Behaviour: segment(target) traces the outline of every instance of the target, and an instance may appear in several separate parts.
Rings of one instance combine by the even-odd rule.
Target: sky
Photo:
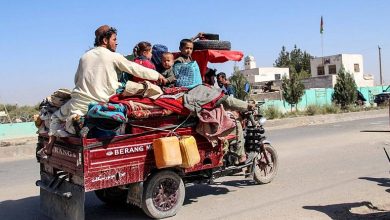
[[[0,0],[2,7],[0,18],[1,35],[0,48],[0,103],[24,105],[34,105],[59,88],[73,89],[74,85],[74,78],[80,56],[93,46],[95,29],[105,23],[118,29],[118,43],[117,52],[126,55],[130,53],[137,42],[148,41],[154,44],[164,44],[172,51],[178,51],[179,40],[193,36],[200,32],[220,34],[220,39],[230,41],[234,50],[242,51],[246,55],[254,55],[258,67],[272,67],[283,45],[290,51],[295,46],[319,58],[322,54],[321,46],[320,19],[323,15],[324,26],[323,39],[324,45],[323,52],[324,56],[346,53],[362,54],[364,61],[364,73],[372,74],[379,84],[379,65],[378,44],[382,49],[382,72],[385,83],[390,84],[390,30],[389,26],[390,16],[390,0],[330,0],[324,1],[302,0],[298,1],[222,0],[200,0],[196,1],[182,0],[136,1],[91,1],[87,0],[45,1]],[[212,64],[208,66],[231,75],[234,64],[243,69],[243,61],[236,63]]]

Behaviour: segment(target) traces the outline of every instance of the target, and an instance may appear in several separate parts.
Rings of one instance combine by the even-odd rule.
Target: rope
[[[134,127],[145,128],[156,131],[165,131],[169,133],[166,136],[166,137],[174,135],[178,137],[180,137],[175,131],[179,128],[189,119],[191,115],[188,115],[186,119],[177,126],[170,130],[168,129],[164,129],[152,127],[140,125],[136,125],[129,123],[130,125]]]

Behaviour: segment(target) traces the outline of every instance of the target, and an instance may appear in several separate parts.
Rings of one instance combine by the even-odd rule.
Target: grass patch
[[[307,106],[307,107],[305,111],[306,115],[313,116],[311,115],[322,114],[323,111],[322,110],[320,106],[314,105],[311,105]]]
[[[263,112],[264,116],[268,119],[274,119],[281,118],[282,114],[281,111],[277,108],[273,107],[270,107],[266,108]]]

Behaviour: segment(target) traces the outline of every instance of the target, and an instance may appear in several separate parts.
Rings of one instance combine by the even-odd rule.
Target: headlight
[[[264,125],[267,119],[265,117],[261,117],[259,120],[259,124],[262,125]]]

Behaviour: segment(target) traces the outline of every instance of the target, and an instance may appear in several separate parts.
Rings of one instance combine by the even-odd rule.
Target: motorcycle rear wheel
[[[269,144],[264,144],[264,147],[269,160],[270,160],[270,164],[267,165],[264,153],[263,152],[259,154],[255,160],[254,175],[254,180],[259,184],[266,184],[271,182],[275,177],[277,173],[278,169],[278,156],[276,150]]]

